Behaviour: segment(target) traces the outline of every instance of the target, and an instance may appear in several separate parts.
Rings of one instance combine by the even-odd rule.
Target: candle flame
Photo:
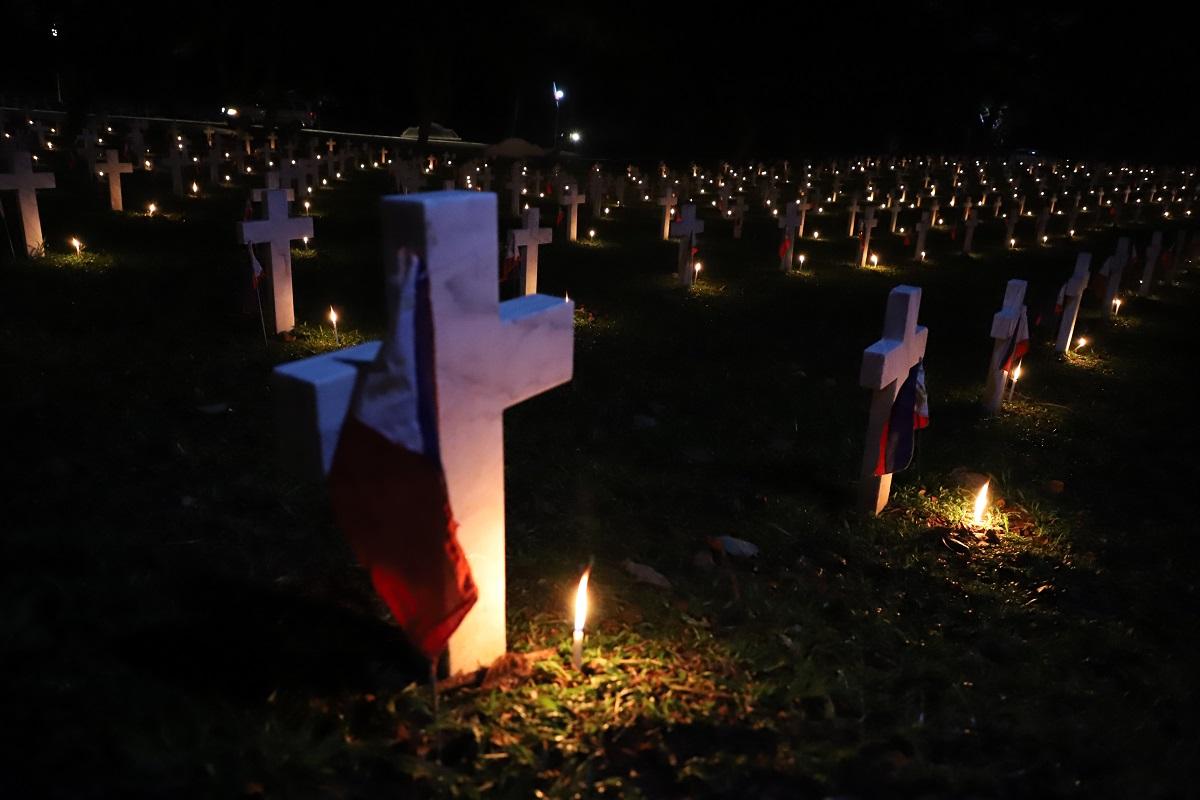
[[[974,502],[972,521],[973,525],[981,527],[984,523],[984,514],[986,510],[988,502],[988,492],[990,480],[984,482],[977,495]]]
[[[588,606],[587,587],[590,571],[590,567],[584,571],[580,579],[576,593],[574,605],[575,611],[575,616],[574,631],[582,633],[586,619]]]
[[[1016,366],[1013,372],[1012,376],[1012,380],[1014,384],[1020,379],[1022,372],[1022,364],[1019,362]]]
[[[331,305],[329,314],[329,318],[334,326],[336,326],[338,319],[338,315]]]

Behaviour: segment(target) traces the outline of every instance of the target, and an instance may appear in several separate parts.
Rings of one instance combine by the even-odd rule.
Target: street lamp
[[[557,134],[558,114],[560,103],[565,97],[565,90],[557,86],[556,82],[552,82],[552,94],[555,104],[554,122],[553,129],[552,147],[557,147]]]

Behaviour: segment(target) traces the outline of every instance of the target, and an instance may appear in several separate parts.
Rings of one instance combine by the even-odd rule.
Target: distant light
[[[224,110],[228,117],[234,118],[239,115],[239,109],[232,107],[230,107]]]
[[[582,137],[581,133],[578,131],[572,131],[569,136],[571,143],[578,143],[581,141]]]

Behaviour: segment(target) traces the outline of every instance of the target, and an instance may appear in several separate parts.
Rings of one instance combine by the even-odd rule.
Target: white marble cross
[[[697,236],[704,231],[704,222],[696,218],[696,207],[693,203],[682,206],[678,221],[670,222],[669,231],[670,237],[681,237],[678,270],[678,277],[681,286],[688,287],[693,285],[696,279],[693,254]]]
[[[553,239],[553,228],[540,228],[540,208],[531,207],[524,211],[524,228],[514,229],[509,232],[512,246],[518,248],[520,256],[519,290],[522,295],[537,294],[538,256],[538,245],[549,244]]]
[[[1085,290],[1089,282],[1091,257],[1091,253],[1079,253],[1073,275],[1067,282],[1064,289],[1064,305],[1055,347],[1055,351],[1061,354],[1069,352],[1081,301]]]
[[[566,185],[560,194],[559,201],[560,205],[567,206],[567,225],[568,241],[573,242],[577,240],[578,207],[587,201],[586,195],[579,194],[575,185]]]
[[[778,227],[783,230],[783,241],[780,248],[780,269],[786,272],[790,270],[793,262],[794,246],[800,222],[799,199],[787,204],[784,216],[778,219]]]
[[[853,197],[852,202],[849,208],[849,229],[848,236],[853,237],[855,234],[855,226],[856,216],[860,210],[858,202],[858,196],[856,193]]]
[[[813,204],[808,198],[808,194],[804,192],[796,202],[796,206],[800,213],[800,217],[796,235],[797,240],[803,238],[805,229],[807,212],[813,208]]]
[[[1105,290],[1102,313],[1109,318],[1116,314],[1115,305],[1123,276],[1123,271],[1128,264],[1130,258],[1132,245],[1130,237],[1119,237],[1116,252],[1107,263]]]
[[[241,243],[250,245],[264,243],[268,246],[271,280],[274,302],[275,331],[280,332],[290,330],[295,326],[292,285],[291,241],[313,237],[313,217],[289,218],[287,192],[283,189],[266,190],[264,215],[262,219],[238,223],[238,235]]]
[[[573,372],[573,304],[556,297],[529,295],[500,303],[496,278],[497,214],[495,194],[455,191],[384,197],[383,202],[384,258],[390,283],[401,283],[411,254],[425,267],[428,277],[428,305],[437,344],[430,367],[436,394],[434,436],[460,544],[478,589],[478,600],[449,642],[449,670],[453,674],[489,665],[506,651],[503,410],[570,380]],[[404,325],[404,314],[412,314],[399,297],[390,309],[389,341],[370,343],[281,366],[274,371],[279,429],[288,433],[282,444],[284,461],[314,477],[327,473],[362,370],[365,380],[385,361],[402,362],[413,349],[412,325]],[[413,401],[411,386],[400,385],[378,401],[393,408]]]
[[[930,226],[930,216],[929,212],[924,212],[920,221],[915,226],[917,233],[915,253],[914,258],[918,260],[923,260],[923,255],[925,251],[926,236]]]
[[[40,255],[44,249],[44,245],[35,190],[55,188],[55,177],[53,173],[33,173],[31,156],[28,152],[18,151],[12,154],[11,173],[6,174],[0,173],[0,191],[17,191],[18,205],[23,226],[26,250],[30,256]]]
[[[258,188],[252,189],[251,193],[252,201],[256,203],[262,202],[264,192],[274,190],[280,190],[280,176],[278,171],[272,170],[264,174],[265,188]],[[286,192],[286,199],[290,202],[294,201],[295,197],[293,189],[287,187]]]
[[[962,252],[967,255],[971,255],[973,244],[973,239],[976,227],[981,223],[974,211],[970,210],[964,224],[965,228],[965,232]]]
[[[663,193],[657,200],[658,205],[663,206],[662,231],[662,238],[664,241],[669,240],[672,211],[677,202],[676,196],[671,187],[667,186],[663,188]]]
[[[878,225],[878,221],[875,217],[876,208],[873,204],[869,204],[864,211],[862,226],[862,239],[860,251],[860,268],[865,267],[869,256],[870,241],[873,229]]]
[[[896,232],[898,217],[901,210],[901,205],[898,203],[894,203],[890,209],[890,219],[889,232],[893,234]]]
[[[130,163],[120,163],[119,150],[109,148],[106,152],[106,159],[103,166],[103,170],[108,182],[111,209],[118,212],[123,211],[123,201],[120,175],[132,173],[134,166]]]
[[[1002,404],[1004,391],[1009,375],[1003,368],[1004,355],[1008,350],[1011,338],[1017,334],[1021,315],[1026,313],[1024,301],[1027,287],[1026,280],[1010,279],[1007,285],[1001,310],[994,315],[990,334],[994,342],[984,393],[983,402],[986,411],[991,414],[998,413]]]
[[[885,507],[890,494],[891,474],[874,475],[879,456],[879,442],[900,388],[912,369],[924,356],[928,335],[927,328],[917,325],[921,296],[921,288],[902,285],[894,288],[888,297],[882,338],[864,350],[860,374],[860,386],[872,391],[860,485],[860,507],[876,515]]]
[[[1163,235],[1162,231],[1155,231],[1152,235],[1150,244],[1145,251],[1143,272],[1138,292],[1138,296],[1147,297],[1152,293],[1154,283],[1156,266],[1162,249]]]
[[[747,205],[743,196],[739,194],[737,197],[733,208],[728,211],[733,220],[733,238],[740,241],[744,222]]]

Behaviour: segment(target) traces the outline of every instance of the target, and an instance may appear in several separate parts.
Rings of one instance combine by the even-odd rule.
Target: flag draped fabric
[[[431,660],[436,659],[479,596],[468,562],[457,540],[455,523],[438,452],[436,421],[437,401],[433,375],[434,342],[427,276],[418,259],[411,258],[389,278],[390,328],[376,361],[360,374],[351,408],[339,440],[329,480],[335,518],[380,595],[411,642]]]
[[[1001,371],[1011,373],[1016,363],[1022,359],[1029,349],[1029,328],[1026,309],[1022,307],[1019,319],[1013,334],[1008,340],[1001,365]]]
[[[256,289],[259,287],[264,271],[255,253],[253,244],[247,244],[250,258],[251,268],[252,288]]]
[[[929,413],[923,365],[923,359],[913,366],[901,387],[892,406],[891,412],[883,427],[879,443],[879,454],[874,474],[879,476],[904,470],[910,465],[913,456],[916,431],[929,426]]]

